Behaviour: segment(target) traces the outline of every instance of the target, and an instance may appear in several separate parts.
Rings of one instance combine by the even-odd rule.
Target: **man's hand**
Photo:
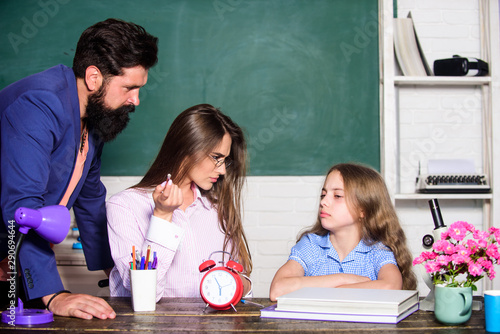
[[[83,294],[62,293],[55,297],[50,304],[50,310],[56,315],[68,317],[74,317],[91,320],[94,317],[101,319],[115,319],[116,314],[109,304],[101,298]],[[53,294],[42,297],[42,301],[46,304],[53,295]]]

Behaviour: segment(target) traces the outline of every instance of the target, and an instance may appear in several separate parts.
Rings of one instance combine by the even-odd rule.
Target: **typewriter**
[[[417,192],[424,193],[486,193],[490,192],[490,187],[489,180],[486,174],[422,174],[417,177],[416,184]]]

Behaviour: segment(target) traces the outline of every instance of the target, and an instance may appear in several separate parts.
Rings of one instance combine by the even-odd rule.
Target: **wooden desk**
[[[474,311],[470,320],[465,325],[451,326],[443,325],[435,320],[433,312],[418,311],[397,324],[381,324],[338,322],[277,319],[260,318],[260,308],[253,305],[239,303],[236,307],[237,313],[231,309],[226,311],[215,311],[209,308],[203,313],[205,305],[201,299],[165,298],[160,301],[155,312],[132,312],[130,298],[118,298],[105,298],[118,314],[114,320],[85,320],[55,316],[54,322],[43,325],[37,325],[32,327],[20,326],[14,327],[7,324],[0,324],[0,333],[20,332],[31,333],[66,331],[71,332],[100,333],[107,332],[117,333],[122,332],[152,333],[181,332],[185,331],[218,333],[245,332],[251,333],[268,332],[312,332],[316,333],[337,331],[341,333],[378,333],[382,334],[401,333],[485,333],[484,311]],[[268,299],[256,299],[252,300],[267,307],[272,304]]]

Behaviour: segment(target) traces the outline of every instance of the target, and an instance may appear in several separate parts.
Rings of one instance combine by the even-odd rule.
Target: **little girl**
[[[328,173],[322,191],[317,223],[301,234],[292,250],[288,260],[276,273],[271,284],[270,299],[274,302],[277,297],[304,287],[357,288],[384,289],[400,289],[411,290],[416,289],[416,278],[412,270],[412,256],[406,245],[406,238],[399,222],[383,179],[377,171],[357,164],[344,163],[333,166]]]

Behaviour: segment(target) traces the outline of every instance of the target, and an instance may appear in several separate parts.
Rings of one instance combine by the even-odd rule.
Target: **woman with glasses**
[[[200,297],[199,285],[203,274],[197,268],[210,257],[218,263],[231,259],[243,264],[245,278],[252,272],[252,262],[242,223],[241,192],[246,172],[246,142],[241,128],[219,110],[208,104],[201,104],[187,109],[176,118],[168,131],[157,157],[144,177],[138,184],[111,197],[107,203],[108,232],[111,252],[115,265],[110,275],[110,296],[130,296],[130,281],[129,272],[133,256],[132,249],[136,250],[135,259],[139,260],[149,252],[151,265],[157,257],[157,301],[162,297]],[[244,295],[251,292],[251,282],[244,278]],[[217,252],[214,257],[211,252]]]

